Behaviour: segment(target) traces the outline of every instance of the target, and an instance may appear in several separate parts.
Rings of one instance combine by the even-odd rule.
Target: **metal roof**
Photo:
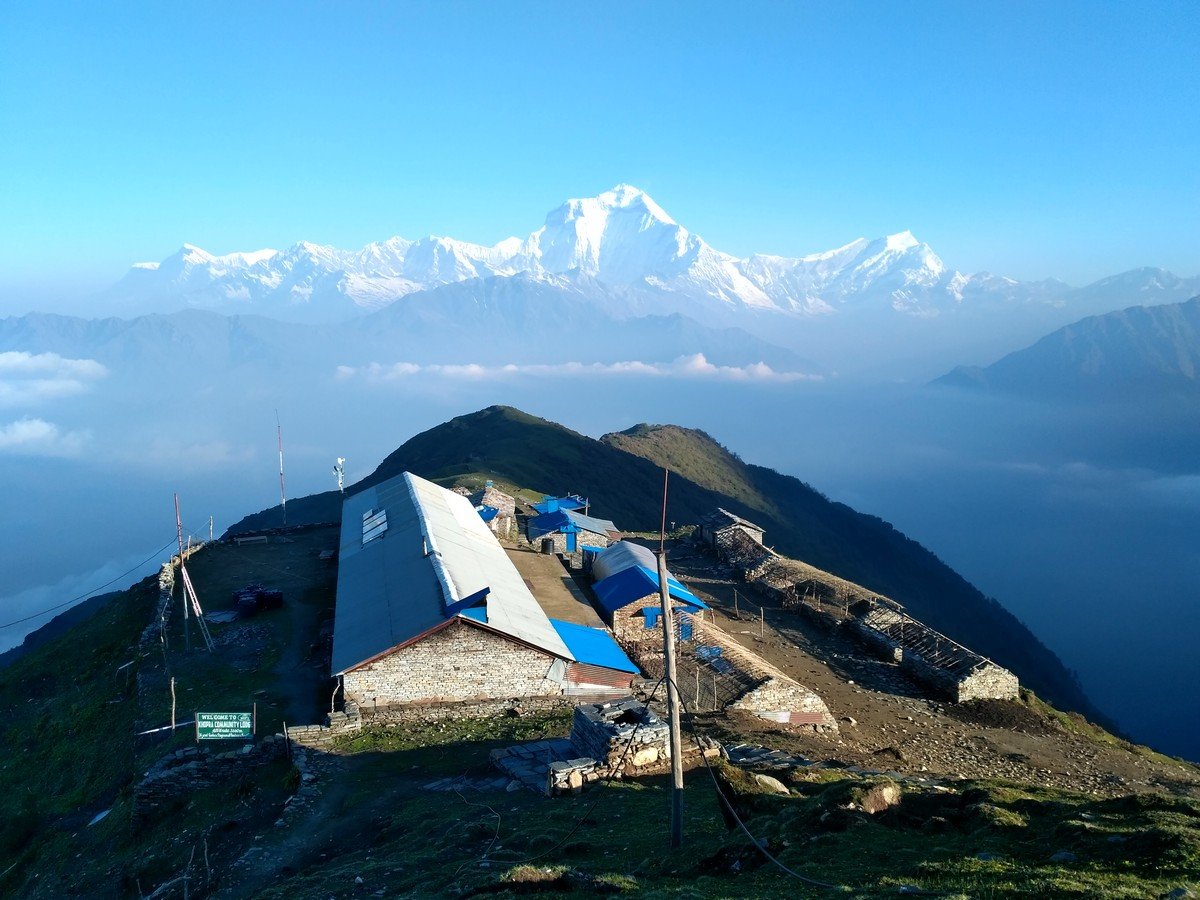
[[[574,510],[586,507],[586,502],[578,496],[569,495],[561,497],[544,496],[541,501],[533,503],[532,507],[538,512],[542,514],[559,510]]]
[[[598,553],[592,565],[592,572],[596,580],[593,588],[604,609],[610,613],[658,592],[657,560],[651,549],[624,539]],[[703,608],[708,606],[668,572],[668,592],[671,597],[687,605]]]
[[[573,510],[564,510],[566,516],[577,526],[582,530],[597,534],[606,535],[619,532],[616,526],[612,521],[584,515]]]
[[[467,499],[407,472],[346,498],[343,511],[332,661],[332,672],[338,675],[419,636],[456,615],[468,620],[485,622],[488,627],[567,660],[575,659],[495,538]],[[364,512],[386,510],[388,530],[364,544],[361,537]],[[448,606],[484,593],[481,609],[447,611]]]
[[[569,510],[556,510],[528,519],[527,530],[531,537],[557,532],[572,532],[585,531],[596,534],[607,536],[611,533],[618,533],[618,529],[613,522],[588,516]]]
[[[701,520],[701,524],[710,528],[719,529],[736,525],[741,525],[760,532],[765,532],[764,528],[719,506],[714,512],[707,515]]]
[[[605,630],[552,619],[551,623],[574,655],[577,662],[637,674],[638,668],[621,649],[612,636]]]

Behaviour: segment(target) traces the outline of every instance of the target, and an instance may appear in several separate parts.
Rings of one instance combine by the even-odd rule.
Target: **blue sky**
[[[300,239],[353,247],[390,235],[446,234],[486,243],[532,230],[564,198],[594,194],[622,180],[643,187],[683,224],[724,250],[797,255],[909,227],[955,268],[1082,283],[1139,265],[1161,265],[1185,276],[1200,272],[1200,63],[1200,13],[1195,3],[885,3],[613,4],[122,4],[5,4],[0,20],[0,312],[54,305],[107,286],[136,260],[163,258],[187,240],[216,252],[289,244]]]

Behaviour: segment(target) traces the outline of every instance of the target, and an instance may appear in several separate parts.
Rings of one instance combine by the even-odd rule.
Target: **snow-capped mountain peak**
[[[622,183],[592,197],[570,199],[548,213],[542,226],[525,238],[511,237],[489,246],[438,236],[410,240],[397,236],[351,251],[301,240],[284,251],[265,250],[216,256],[190,244],[160,263],[139,263],[109,293],[155,308],[171,298],[195,306],[248,308],[303,318],[337,318],[355,310],[373,310],[411,293],[450,283],[522,274],[537,279],[574,279],[584,291],[596,283],[622,292],[637,311],[725,315],[736,310],[759,310],[821,316],[851,305],[887,307],[922,316],[955,307],[971,296],[981,278],[950,271],[932,249],[907,230],[872,240],[860,238],[835,249],[796,258],[762,255],[742,259],[715,249],[678,223],[642,189]],[[1019,284],[984,276],[990,296],[1021,291]]]

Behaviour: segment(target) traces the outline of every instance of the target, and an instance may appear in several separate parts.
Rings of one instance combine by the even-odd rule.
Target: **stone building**
[[[747,536],[760,545],[763,544],[764,528],[722,508],[718,508],[713,512],[701,519],[698,525],[699,537],[715,549],[720,549],[734,533],[739,533]]]
[[[550,620],[469,500],[408,472],[344,499],[331,674],[341,678],[345,700],[365,710],[388,705],[582,694],[618,694],[627,692],[637,669],[606,631]]]
[[[748,582],[779,599],[782,605],[825,614],[838,626],[845,626],[867,648],[900,665],[920,681],[956,703],[977,699],[1014,699],[1019,696],[1019,680],[1015,674],[907,615],[900,604],[885,596],[803,562],[782,556],[761,544],[761,533],[756,537],[741,527],[729,526],[716,532],[722,536],[715,546],[719,557]],[[705,518],[715,525],[728,519],[722,509]]]
[[[660,627],[661,605],[656,556],[648,548],[628,540],[622,540],[603,550],[596,548],[590,551],[587,563],[595,580],[593,589],[618,641],[625,647],[644,642],[656,643],[661,648],[662,634]],[[708,609],[707,605],[668,573],[668,592],[673,602],[672,609],[682,615],[677,616],[681,639],[686,640],[690,637],[690,615]]]
[[[515,498],[495,488],[493,482],[489,480],[482,489],[468,495],[470,501],[492,532],[502,539],[513,539],[517,537],[516,503]]]
[[[563,509],[554,509],[529,518],[526,522],[526,537],[530,544],[540,548],[549,542],[555,553],[574,554],[586,546],[602,548],[619,539],[620,533],[613,522],[582,514],[575,510]]]

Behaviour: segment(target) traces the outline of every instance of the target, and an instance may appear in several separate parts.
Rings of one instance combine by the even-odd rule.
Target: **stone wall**
[[[850,620],[851,626],[863,641],[886,659],[897,662],[917,679],[954,702],[964,702],[980,699],[1016,699],[1019,695],[1019,681],[1015,674],[903,613],[884,607],[873,607],[859,617]]]
[[[361,709],[352,703],[345,704],[344,710],[332,713],[324,725],[317,724],[292,726],[288,727],[288,735],[294,743],[318,749],[329,749],[337,738],[353,733],[363,728],[385,728],[405,724],[434,724],[444,721],[491,718],[563,711],[574,708],[577,703],[586,701],[591,698],[575,696],[541,696],[537,697],[514,697],[442,703],[416,703]]]
[[[554,657],[456,618],[449,625],[415,643],[343,675],[344,698],[363,709],[415,702],[429,703],[562,694],[564,685],[550,675]]]
[[[188,796],[194,791],[216,786],[287,755],[287,743],[282,733],[265,737],[260,743],[242,745],[234,749],[219,751],[210,749],[208,745],[194,746],[179,750],[159,761],[134,788],[132,799],[132,828],[137,830],[164,808]]]
[[[578,792],[585,784],[607,778],[625,778],[661,774],[670,770],[671,758],[668,724],[638,700],[629,697],[618,700],[579,705],[575,708],[570,739],[571,750],[578,756],[550,763],[547,774],[547,794],[554,795]],[[705,737],[699,739],[699,745],[686,734],[681,743],[681,763],[686,770],[703,762],[703,757],[714,758],[720,754],[718,743]]]
[[[915,678],[956,703],[977,699],[1016,699],[1020,690],[1016,675],[905,614],[895,601],[800,561],[782,557],[753,540],[741,529],[728,529],[717,544],[718,556],[760,591],[778,600],[783,606],[795,608],[827,627],[845,626],[870,651],[907,669]]]

